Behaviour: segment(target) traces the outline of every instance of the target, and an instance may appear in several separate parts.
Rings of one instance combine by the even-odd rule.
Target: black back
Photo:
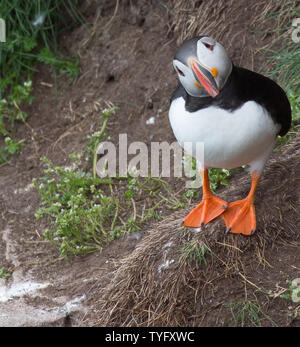
[[[171,101],[179,97],[183,97],[185,101],[185,107],[187,111],[194,112],[200,109],[208,107],[213,105],[230,111],[234,111],[243,105],[246,101],[254,101],[261,105],[268,111],[274,122],[281,125],[281,128],[278,135],[282,136],[286,134],[290,128],[291,124],[291,109],[289,101],[285,93],[281,87],[272,80],[262,75],[246,69],[244,68],[233,66],[232,72],[221,92],[214,98],[210,96],[204,97],[194,97],[188,94],[182,86],[181,83],[172,95]]]

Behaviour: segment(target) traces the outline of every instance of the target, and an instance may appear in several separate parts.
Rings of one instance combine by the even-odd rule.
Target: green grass
[[[68,29],[78,23],[83,23],[83,19],[80,13],[77,9],[78,4],[78,0],[34,0],[30,1],[14,0],[2,0],[0,4],[0,18],[5,19],[6,29],[6,42],[0,42],[0,134],[3,140],[0,137],[0,163],[7,161],[12,153],[4,141],[4,137],[8,136],[12,138],[12,132],[16,121],[26,121],[27,115],[23,109],[24,103],[32,103],[32,80],[33,74],[37,69],[38,62],[51,66],[55,76],[63,72],[73,79],[78,73],[78,59],[75,57],[64,57],[58,52],[57,43],[58,36],[61,31]]]
[[[298,94],[300,91],[300,73],[299,69],[300,59],[299,51],[300,47],[300,42],[294,42],[292,38],[292,31],[297,28],[292,26],[292,24],[294,19],[300,17],[300,1],[298,0],[291,1],[287,0],[283,0],[276,10],[267,13],[264,17],[264,25],[270,23],[271,28],[267,33],[273,37],[272,41],[264,51],[265,58],[265,64],[261,67],[261,71],[265,72],[270,77],[278,81],[286,91],[292,90]]]
[[[264,49],[265,62],[261,67],[260,71],[269,77],[277,81],[286,92],[290,102],[292,110],[292,127],[290,132],[282,138],[279,137],[278,141],[280,145],[289,142],[293,135],[298,130],[296,126],[299,125],[300,117],[300,57],[299,53],[300,49],[300,42],[294,42],[292,39],[292,31],[297,28],[292,26],[293,20],[300,17],[300,0],[295,0],[291,2],[287,0],[283,0],[280,7],[275,11],[267,13],[264,17],[264,24],[271,23],[273,28],[266,32],[262,32],[262,34],[271,34],[274,38],[267,48]]]
[[[202,241],[197,240],[197,238],[195,238],[190,241],[186,243],[185,247],[181,250],[182,256],[181,254],[181,259],[186,258],[188,258],[191,263],[196,263],[199,265],[203,265],[201,264],[207,265],[207,256],[211,256],[212,255],[211,251],[207,245]]]
[[[250,326],[253,327],[261,327],[261,319],[263,318],[269,321],[273,327],[278,325],[267,315],[263,312],[261,307],[258,302],[247,301],[243,302],[237,301],[239,302],[232,302],[223,305],[231,311],[232,319],[231,326],[238,327]]]

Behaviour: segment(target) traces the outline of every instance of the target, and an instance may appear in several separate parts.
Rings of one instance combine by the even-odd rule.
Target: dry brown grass
[[[175,1],[171,1],[171,6],[173,14],[172,18],[173,30],[178,36],[177,43],[180,44],[187,39],[196,36],[205,34],[213,36],[217,40],[222,40],[225,34],[229,35],[232,31],[232,26],[228,27],[226,12],[234,10],[234,8],[236,1],[232,0],[225,1],[227,0],[220,1],[208,0],[203,2],[195,1],[173,0]]]
[[[292,20],[295,16],[295,7],[297,6],[295,0],[286,0],[282,1],[274,0],[261,1],[209,0],[201,1],[169,0],[170,6],[172,12],[171,21],[172,27],[177,36],[177,44],[179,45],[184,41],[189,38],[200,35],[207,35],[222,43],[228,51],[234,62],[238,65],[257,70],[263,64],[265,57],[261,57],[264,50],[271,47],[273,48],[279,45],[281,41],[289,39],[293,28],[291,25]],[[272,64],[264,67],[266,71],[272,69]]]

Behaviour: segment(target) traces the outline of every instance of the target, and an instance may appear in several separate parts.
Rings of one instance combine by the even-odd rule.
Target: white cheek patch
[[[226,51],[222,45],[214,41],[214,46],[212,51],[206,48],[204,44],[203,44],[200,39],[197,43],[197,55],[200,62],[209,69],[214,68],[218,69],[218,74],[215,79],[219,89],[222,89],[226,82],[232,70],[232,64],[230,59],[228,56]],[[211,38],[206,38],[207,40]]]
[[[188,93],[193,96],[200,96],[198,95],[202,93],[198,90],[203,88],[199,88],[194,84],[196,81],[194,77],[193,73],[190,68],[185,65],[179,61],[174,59],[173,64],[173,66],[177,72],[177,68],[181,70],[184,74],[184,76],[181,76],[178,72],[178,76],[181,83]]]
[[[174,60],[173,63],[174,68],[176,71],[177,73],[177,69],[179,69],[185,74],[183,75],[187,75],[188,71],[188,68],[182,63],[178,60]]]
[[[202,64],[209,69],[209,68],[213,66],[214,62],[214,52],[206,48],[201,41],[200,39],[197,43],[197,55],[198,59],[201,63]]]

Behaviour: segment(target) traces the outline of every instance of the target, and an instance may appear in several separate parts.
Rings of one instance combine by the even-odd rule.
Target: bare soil
[[[272,155],[257,194],[258,229],[253,238],[230,235],[224,238],[224,225],[219,220],[200,235],[182,229],[180,223],[192,206],[171,215],[169,211],[161,211],[168,218],[159,223],[153,223],[143,230],[141,239],[130,237],[114,241],[105,247],[101,253],[58,259],[58,249],[43,238],[43,230],[47,225],[45,221],[36,221],[34,215],[41,199],[31,183],[33,178],[42,176],[43,170],[39,158],[46,156],[58,165],[69,165],[68,154],[81,151],[87,144],[85,136],[101,128],[100,110],[112,102],[121,108],[110,122],[107,130],[111,141],[117,144],[120,133],[128,133],[128,142],[141,141],[150,145],[150,141],[175,141],[168,119],[169,99],[178,82],[171,63],[181,37],[174,21],[176,2],[90,1],[82,4],[82,10],[91,26],[90,32],[83,26],[61,35],[60,48],[65,55],[79,54],[80,60],[80,75],[73,83],[62,75],[55,81],[48,67],[40,66],[34,76],[34,102],[23,106],[29,116],[27,124],[17,124],[14,138],[26,140],[22,152],[0,167],[0,268],[5,267],[13,276],[9,279],[0,281],[0,326],[74,326],[151,325],[182,326],[228,326],[233,324],[229,308],[224,305],[233,302],[258,302],[265,315],[259,314],[261,325],[300,326],[298,304],[280,297],[289,286],[285,281],[300,277],[299,230],[299,133],[292,143]],[[231,27],[229,36],[224,29],[221,39],[236,64],[258,71],[263,59],[261,55],[255,53],[271,39],[254,34],[251,25],[263,2],[240,1],[232,9],[219,0],[219,8],[223,6],[222,23]],[[184,244],[195,237],[209,245],[216,257],[208,257],[206,266],[181,257]],[[241,198],[249,190],[249,177],[245,171],[240,171],[232,177],[230,188],[220,189],[218,195],[228,198]],[[183,181],[171,177],[168,181],[175,192],[185,187]],[[159,274],[157,269],[168,260],[175,260]],[[175,282],[179,284],[172,288],[172,299],[167,294],[169,286]],[[155,124],[145,124],[150,117],[155,117]],[[252,325],[248,318],[244,325]],[[163,247],[172,240],[172,246]],[[112,303],[117,304],[112,311]]]

